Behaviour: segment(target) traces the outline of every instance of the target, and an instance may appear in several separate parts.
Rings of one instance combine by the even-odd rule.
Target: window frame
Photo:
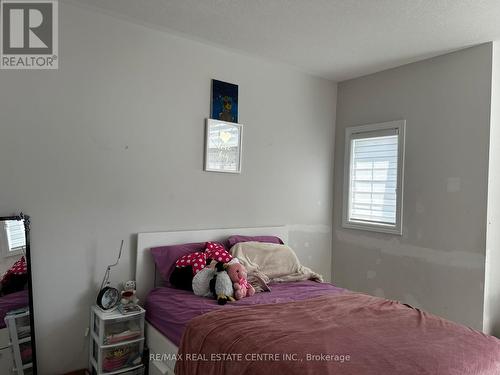
[[[345,130],[344,178],[343,197],[343,210],[342,225],[344,228],[361,230],[383,233],[402,235],[404,179],[405,145],[406,120],[396,120],[387,122],[348,127]],[[350,219],[349,214],[349,210],[351,191],[351,177],[352,157],[351,142],[353,135],[382,132],[397,129],[398,133],[397,181],[396,186],[396,224],[391,224],[368,222]]]

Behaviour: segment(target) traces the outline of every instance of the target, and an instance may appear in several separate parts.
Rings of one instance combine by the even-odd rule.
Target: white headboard
[[[155,287],[155,275],[156,271],[153,259],[150,253],[150,249],[154,247],[179,244],[209,241],[215,241],[222,242],[232,235],[245,235],[249,236],[266,235],[279,236],[286,244],[288,241],[288,228],[285,226],[277,226],[273,227],[235,228],[200,230],[193,230],[162,232],[146,233],[139,233],[138,237],[136,267],[135,279],[137,284],[137,296],[143,304],[148,292]]]

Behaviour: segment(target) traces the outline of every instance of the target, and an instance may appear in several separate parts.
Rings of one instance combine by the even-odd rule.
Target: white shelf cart
[[[12,370],[12,374],[19,375],[29,375],[33,373],[33,368],[31,346],[31,333],[30,314],[29,309],[21,309],[10,312],[4,317],[9,334],[14,366]]]
[[[96,306],[92,306],[91,310],[90,329],[90,346],[89,351],[90,361],[89,365],[92,375],[140,375],[144,374],[144,367],[142,364],[142,357],[144,346],[144,328],[145,310],[140,307],[140,311],[129,314],[122,314],[117,309],[111,312],[105,311]]]

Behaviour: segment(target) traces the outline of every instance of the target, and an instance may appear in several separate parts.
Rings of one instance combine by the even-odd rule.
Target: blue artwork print
[[[224,121],[238,123],[238,85],[216,80],[212,80],[212,118],[215,119]]]

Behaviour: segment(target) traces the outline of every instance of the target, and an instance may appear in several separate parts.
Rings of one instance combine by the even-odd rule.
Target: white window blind
[[[14,251],[24,249],[26,245],[25,238],[25,234],[24,221],[20,220],[18,221],[14,220],[5,221],[5,226],[9,247],[9,251]]]
[[[391,135],[352,139],[351,147],[352,151],[350,209],[350,219],[391,224],[396,224],[396,203],[398,144],[398,134]]]
[[[404,136],[404,121],[395,121],[387,123],[368,125],[358,127],[348,128],[346,132],[346,165],[344,200],[344,226],[351,228],[373,230],[394,233],[401,233],[401,190],[397,187],[402,183]]]

